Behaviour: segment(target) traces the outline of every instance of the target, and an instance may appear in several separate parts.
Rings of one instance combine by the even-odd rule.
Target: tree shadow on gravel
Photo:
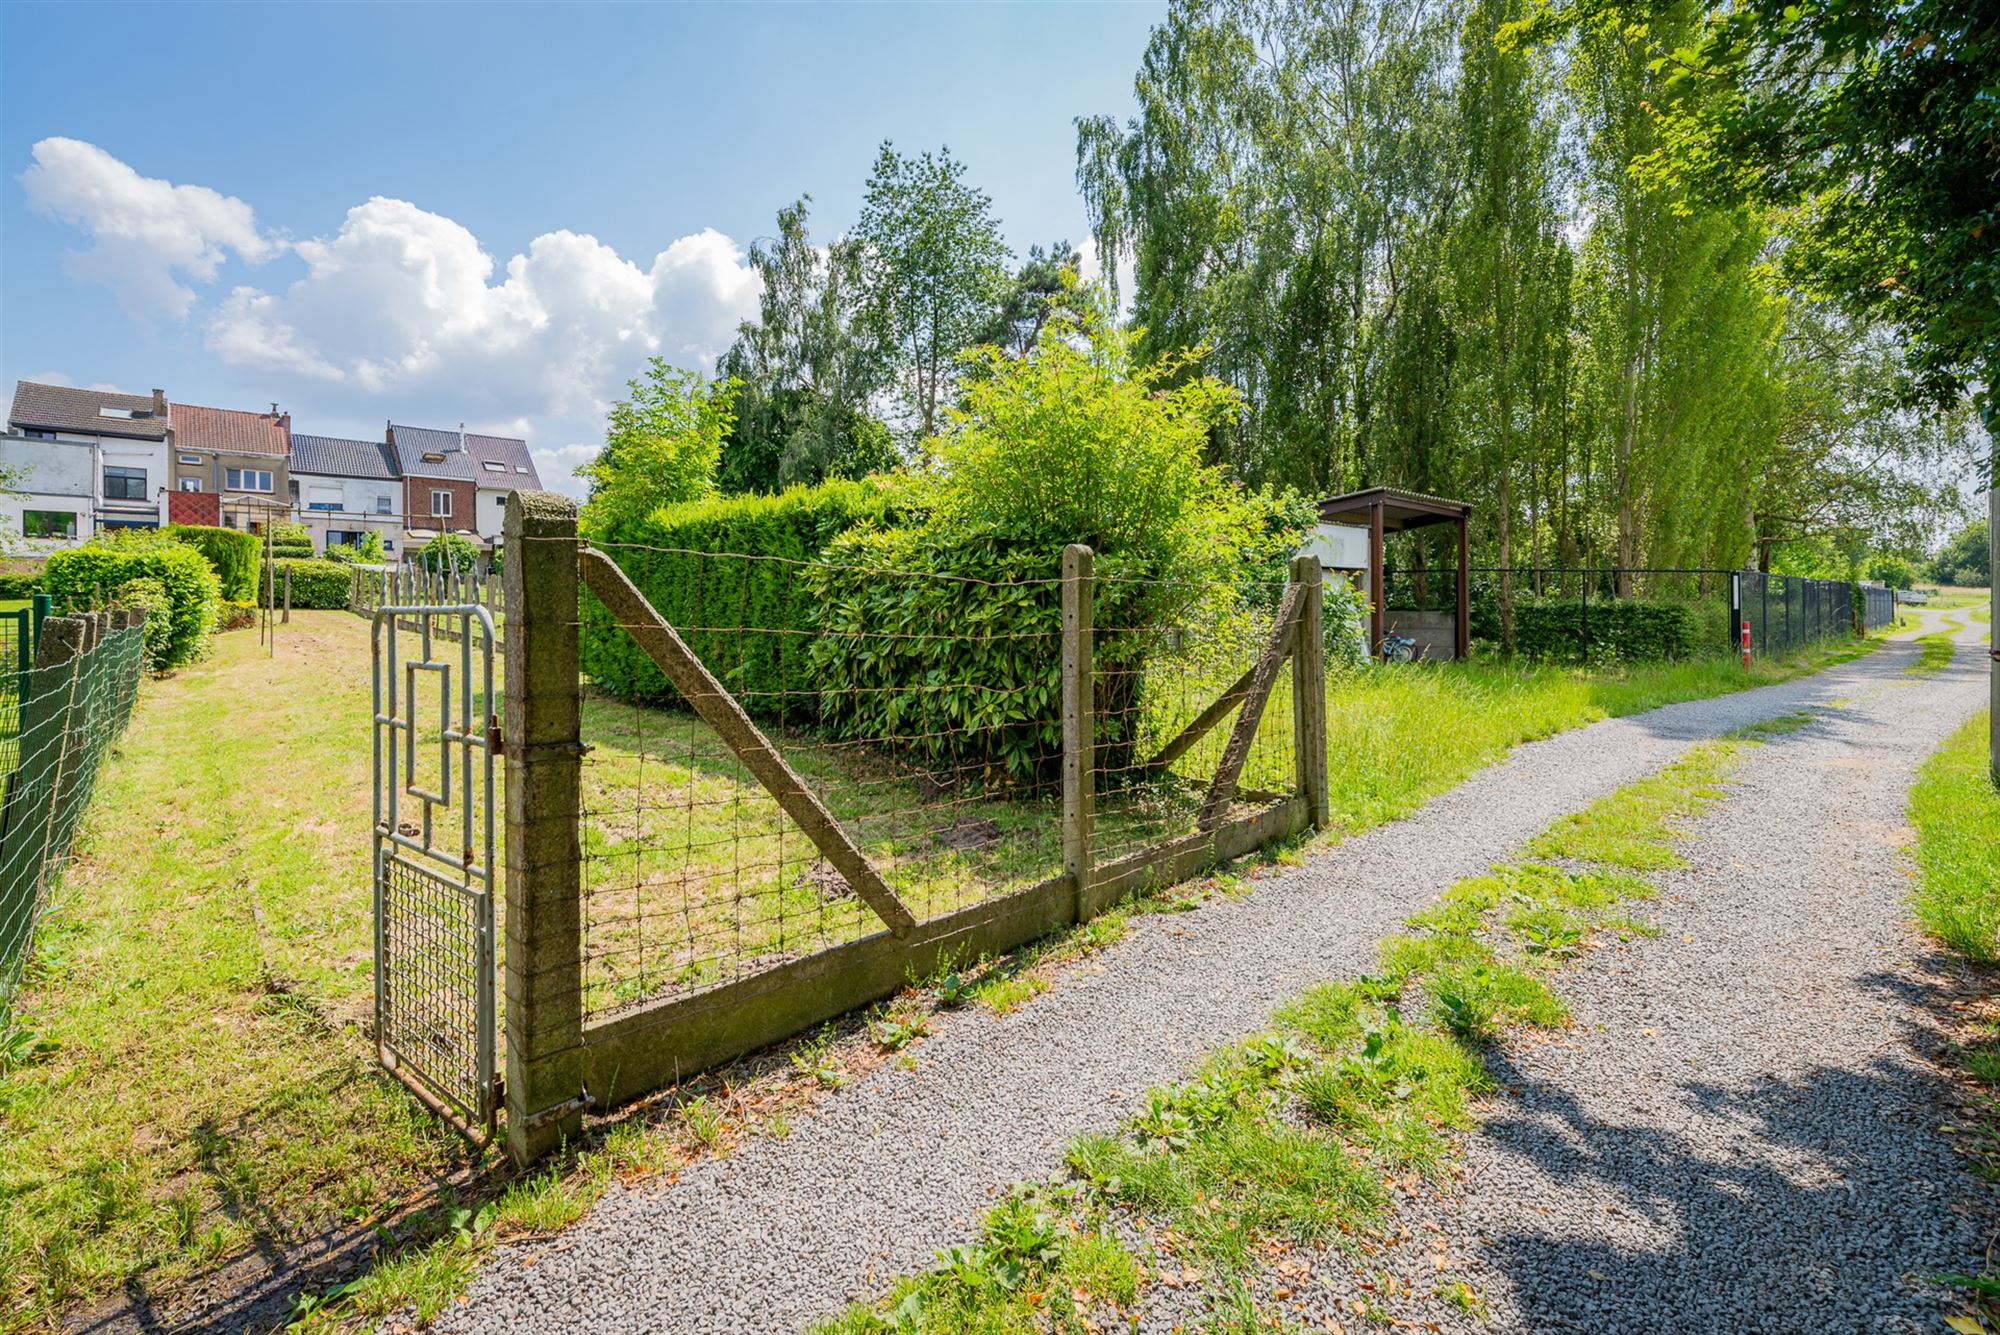
[[[1951,1081],[1907,1054],[1935,1050],[1940,1038],[1928,1019],[1938,989],[1906,976],[1875,974],[1858,981],[1912,1003],[1905,1041],[1889,1044],[1860,1069],[1819,1065],[1796,1077],[1763,1077],[1749,1084],[1712,1082],[1694,1068],[1665,1071],[1643,1098],[1645,1121],[1627,1124],[1596,1119],[1562,1087],[1541,1081],[1500,1053],[1490,1062],[1497,1082],[1517,1094],[1480,1132],[1500,1153],[1473,1192],[1505,1186],[1514,1202],[1532,1202],[1505,1229],[1488,1228],[1481,1250],[1488,1265],[1508,1278],[1523,1329],[1641,1332],[1935,1332],[1955,1304],[1927,1275],[1980,1268],[1991,1204],[1937,1128],[1948,1116]]]

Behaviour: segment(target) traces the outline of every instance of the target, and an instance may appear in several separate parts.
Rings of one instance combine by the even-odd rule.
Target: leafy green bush
[[[167,671],[170,648],[172,606],[161,580],[143,575],[128,581],[118,589],[113,599],[115,605],[138,609],[146,614],[142,629],[143,653],[147,669],[155,673]]]
[[[199,550],[162,533],[143,530],[124,530],[100,534],[84,545],[51,553],[44,566],[44,582],[59,611],[87,609],[101,593],[107,597],[138,578],[156,579],[170,607],[168,639],[160,670],[180,667],[204,653],[214,628],[220,601],[220,585],[214,569]]]
[[[0,600],[14,600],[27,599],[38,593],[44,592],[41,573],[35,572],[0,572]]]
[[[1238,629],[1246,610],[1275,603],[1285,562],[1301,543],[1311,512],[1289,497],[1246,491],[1204,461],[1210,437],[1238,408],[1232,388],[1194,372],[1188,356],[1138,364],[1133,339],[1089,302],[1055,307],[1031,355],[1019,359],[991,348],[976,351],[963,407],[951,410],[949,433],[930,444],[941,470],[928,485],[929,518],[909,531],[853,532],[829,545],[826,569],[808,572],[818,614],[808,648],[822,691],[822,717],[838,736],[889,740],[966,772],[993,765],[1013,778],[1044,778],[1059,749],[1059,574],[1064,546],[1084,542],[1095,551],[1097,699],[1106,772],[1129,768],[1121,751],[1135,740],[1148,657],[1182,637],[1200,645]]]
[[[251,601],[226,600],[220,604],[216,627],[217,633],[244,629],[256,623],[259,612],[259,605]]]
[[[465,572],[477,569],[482,557],[482,549],[478,543],[459,533],[442,533],[424,544],[416,553],[416,561],[430,572]]]
[[[1631,599],[1582,601],[1576,598],[1517,599],[1515,610],[1515,651],[1526,657],[1631,662],[1682,659],[1720,644],[1705,634],[1704,618],[1698,609],[1685,603]]]
[[[283,601],[285,576],[289,571],[291,580],[291,606],[300,609],[338,610],[347,607],[352,589],[352,574],[349,566],[336,562],[317,559],[286,559],[273,563],[278,603]]]
[[[241,530],[205,525],[171,525],[166,530],[167,536],[195,548],[208,560],[218,577],[223,599],[235,601],[248,601],[254,598],[258,584],[258,568],[262,560],[262,544],[257,536]]]
[[[1366,596],[1354,585],[1338,574],[1328,573],[1323,577],[1323,636],[1326,670],[1333,672],[1366,665],[1369,660],[1367,637],[1369,606]]]
[[[323,559],[346,565],[354,564],[360,559],[358,549],[350,545],[339,543],[329,543],[324,550]]]
[[[316,559],[317,553],[309,541],[304,543],[284,542],[273,542],[269,549],[269,554],[273,560],[307,560]]]
[[[704,661],[753,711],[812,714],[811,681],[805,647],[811,623],[812,595],[800,587],[800,563],[816,560],[831,541],[851,528],[891,523],[903,501],[900,491],[882,480],[830,482],[771,495],[720,497],[657,508],[649,516],[608,525],[594,538]],[[673,695],[662,673],[594,598],[583,598],[582,658],[584,671],[606,689],[622,696],[658,700]],[[785,692],[805,693],[805,698],[784,700]]]

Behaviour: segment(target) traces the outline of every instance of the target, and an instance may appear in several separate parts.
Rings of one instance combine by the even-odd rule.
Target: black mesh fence
[[[1512,645],[1519,652],[1553,658],[1646,658],[1740,651],[1742,626],[1748,623],[1752,654],[1783,653],[1887,624],[1894,616],[1893,594],[1885,588],[1753,571],[1696,568],[1514,567],[1475,566],[1470,569],[1470,621],[1473,640]],[[1384,606],[1389,614],[1450,612],[1458,598],[1458,571],[1451,567],[1404,567],[1384,570]]]

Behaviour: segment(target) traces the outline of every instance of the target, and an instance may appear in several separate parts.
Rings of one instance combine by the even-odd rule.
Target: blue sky
[[[4,4],[0,21],[0,376],[165,389],[179,401],[260,408],[275,400],[293,410],[295,429],[370,436],[385,419],[525,431],[552,483],[596,436],[603,404],[654,350],[684,363],[715,355],[756,295],[739,256],[785,202],[810,192],[818,235],[850,225],[880,140],[910,150],[947,144],[991,195],[1011,245],[1085,239],[1085,216],[1074,186],[1074,116],[1130,110],[1132,77],[1160,5],[601,6]]]

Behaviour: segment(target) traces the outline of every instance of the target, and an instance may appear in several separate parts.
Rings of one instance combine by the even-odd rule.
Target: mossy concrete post
[[[1063,803],[1062,841],[1065,873],[1071,878],[1077,896],[1079,919],[1090,910],[1089,889],[1093,865],[1094,801],[1094,552],[1084,544],[1069,544],[1063,552],[1061,593],[1062,713],[1063,745],[1062,789]]]
[[[1324,575],[1318,555],[1306,554],[1293,558],[1290,579],[1303,588],[1292,655],[1294,710],[1295,780],[1298,793],[1306,800],[1309,821],[1315,830],[1324,830],[1330,825],[1330,796],[1326,718],[1326,698],[1324,648]]]
[[[505,889],[505,1101],[507,1150],[516,1163],[529,1163],[581,1134],[583,1103],[579,802],[581,769],[577,512],[574,502],[554,492],[520,491],[509,495],[505,515],[507,617],[504,631]]]

